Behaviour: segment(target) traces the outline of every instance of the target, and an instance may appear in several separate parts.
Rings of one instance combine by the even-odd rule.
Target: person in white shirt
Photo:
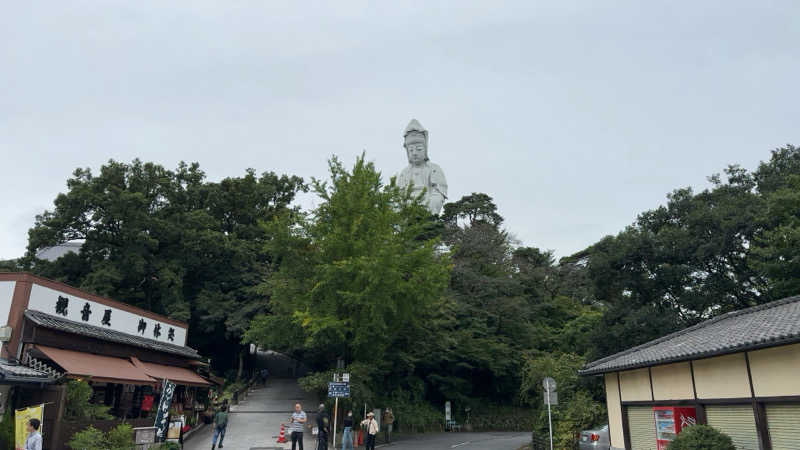
[[[38,432],[40,425],[40,420],[34,418],[29,420],[25,430],[29,433],[25,443],[25,450],[42,450],[42,435]]]
[[[369,412],[366,419],[361,422],[361,425],[366,427],[367,435],[365,445],[365,450],[375,450],[375,444],[376,436],[379,430],[378,424],[374,417],[374,412]]]

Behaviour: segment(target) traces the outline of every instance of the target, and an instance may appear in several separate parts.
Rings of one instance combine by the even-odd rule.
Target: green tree
[[[225,179],[217,183],[207,182],[198,164],[180,164],[174,172],[156,164],[135,160],[130,164],[112,161],[102,166],[97,177],[88,169],[78,169],[67,183],[68,191],[55,197],[54,209],[39,216],[29,234],[28,252],[22,264],[37,273],[131,304],[190,323],[189,343],[224,368],[237,364],[242,367],[241,337],[253,315],[266,310],[268,299],[255,288],[268,275],[261,270],[269,257],[260,250],[268,238],[258,223],[284,213],[298,190],[305,189],[301,179],[268,172],[258,176],[250,169],[241,177]],[[70,253],[53,262],[35,259],[37,250],[72,240],[84,241],[79,253]]]
[[[389,375],[403,381],[414,371],[416,362],[424,355],[419,353],[420,343],[430,336],[428,317],[435,313],[447,282],[450,266],[448,258],[437,250],[438,240],[419,238],[429,230],[431,218],[420,203],[411,198],[409,190],[400,190],[393,181],[385,185],[372,163],[366,162],[362,154],[350,172],[335,157],[330,160],[330,182],[314,180],[311,186],[322,202],[310,215],[289,214],[264,226],[273,238],[265,245],[265,252],[273,257],[272,274],[260,289],[271,298],[271,314],[257,317],[244,337],[246,341],[299,354],[319,369],[330,368],[337,358],[374,365],[376,380]]]

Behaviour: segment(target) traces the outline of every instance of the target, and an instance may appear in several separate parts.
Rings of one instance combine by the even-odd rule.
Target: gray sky
[[[389,176],[406,165],[401,133],[412,116],[430,130],[430,158],[446,171],[452,200],[474,191],[493,195],[508,228],[525,244],[553,250],[563,257],[631,224],[637,213],[664,203],[666,193],[680,186],[706,187],[706,177],[735,162],[752,169],[777,146],[800,143],[798,84],[800,72],[800,1],[621,1],[419,2],[127,1],[5,2],[0,20],[0,188],[4,195],[0,226],[0,260],[21,256],[35,215],[50,207],[75,167],[97,168],[110,158],[127,162],[136,157],[174,168],[179,160],[198,161],[212,180],[243,174],[246,168],[324,178],[327,158],[336,153],[349,165],[362,150]]]

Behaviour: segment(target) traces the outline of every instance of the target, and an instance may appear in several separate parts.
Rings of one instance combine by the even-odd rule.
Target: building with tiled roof
[[[705,423],[719,429],[732,437],[737,449],[781,449],[798,448],[796,434],[800,421],[800,296],[785,299],[721,315],[683,330],[586,364],[579,374],[603,376],[605,388],[612,448],[639,449],[660,449],[686,425]]]
[[[5,406],[2,401],[9,398],[8,389],[26,390],[24,395],[12,396],[25,403],[12,406],[18,408],[46,404],[43,423],[45,448],[61,449],[73,433],[63,423],[65,382],[69,380],[86,380],[93,390],[92,401],[109,406],[112,416],[136,426],[152,426],[158,398],[166,391],[167,380],[175,385],[172,408],[185,416],[199,414],[200,401],[209,399],[208,390],[211,383],[197,371],[208,366],[195,349],[187,345],[188,327],[186,323],[117,301],[90,293],[65,284],[26,273],[0,273],[0,342],[0,409]]]

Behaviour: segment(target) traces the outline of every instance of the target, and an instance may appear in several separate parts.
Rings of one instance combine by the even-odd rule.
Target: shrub
[[[91,426],[90,426],[84,430],[75,433],[67,444],[68,447],[74,450],[106,450],[106,440],[103,432]]]
[[[730,437],[712,427],[705,425],[695,425],[681,431],[668,447],[668,450],[736,450]]]
[[[132,426],[128,424],[121,424],[106,433],[91,426],[74,434],[71,439],[66,445],[74,450],[129,450],[134,447],[133,432]]]
[[[106,439],[109,449],[114,450],[128,450],[134,447],[133,432],[133,427],[129,424],[122,423],[108,432],[106,436]]]
[[[14,448],[15,430],[14,416],[13,409],[9,403],[0,423],[0,448],[7,448],[11,449]]]
[[[86,381],[80,380],[70,380],[67,384],[65,416],[69,420],[104,420],[113,418],[108,412],[110,407],[103,405],[96,405],[89,402],[92,395],[92,389]]]

